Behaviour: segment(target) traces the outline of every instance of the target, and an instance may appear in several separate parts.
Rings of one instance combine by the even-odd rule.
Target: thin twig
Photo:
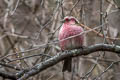
[[[9,54],[1,58],[0,60],[4,60],[3,59],[8,57],[11,56],[21,53],[24,53],[32,51],[37,50],[44,47],[48,45],[52,45],[58,43],[59,43],[58,39],[57,41],[52,42],[44,44],[42,44],[37,47],[27,50],[15,53],[11,54]],[[102,27],[102,25],[101,25],[99,26],[98,26],[92,29],[88,30],[76,35],[72,36],[69,37],[61,40],[60,41],[62,41],[73,38],[74,37],[79,36],[85,33],[89,33],[89,32],[93,31]],[[102,24],[105,25],[107,23]]]

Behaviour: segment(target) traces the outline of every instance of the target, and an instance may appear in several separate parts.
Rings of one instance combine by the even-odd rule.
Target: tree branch
[[[16,80],[17,78],[15,74],[2,71],[0,71],[0,76],[6,79]]]
[[[61,52],[55,56],[51,58],[36,65],[32,68],[28,70],[26,71],[28,72],[22,73],[20,74],[23,75],[22,77],[17,80],[25,80],[30,77],[35,75],[40,72],[54,65],[68,57],[74,57],[78,56],[91,54],[91,53],[99,51],[105,51],[114,52],[118,54],[120,54],[120,46],[107,44],[96,44],[82,49],[78,49],[62,52]],[[19,72],[18,74],[20,75]]]

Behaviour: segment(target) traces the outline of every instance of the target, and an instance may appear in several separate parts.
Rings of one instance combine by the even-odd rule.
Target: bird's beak
[[[65,21],[65,19],[60,20],[61,23],[64,23]]]

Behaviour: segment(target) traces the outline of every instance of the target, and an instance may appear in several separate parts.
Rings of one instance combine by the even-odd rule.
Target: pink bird
[[[68,16],[63,19],[63,23],[59,32],[59,37],[58,37],[60,42],[59,43],[60,46],[62,51],[74,49],[78,48],[82,48],[83,47],[84,39],[84,34],[83,33],[84,31],[82,27],[77,25],[79,23],[77,19],[71,16]],[[71,72],[72,64],[72,58],[70,57],[68,58],[67,58],[64,60],[63,69],[62,71],[65,72],[63,71],[67,71]],[[68,37],[72,37],[71,36],[73,37],[72,38],[68,38]],[[79,36],[77,36],[74,35],[78,35]],[[73,36],[74,36],[75,36],[74,38]],[[68,39],[66,39],[67,37]]]

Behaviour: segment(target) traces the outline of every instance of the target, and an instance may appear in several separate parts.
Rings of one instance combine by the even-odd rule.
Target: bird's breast
[[[82,28],[77,28],[79,27],[75,28],[77,27],[71,27],[73,28],[69,27],[65,28],[67,27],[63,28],[65,27],[61,28],[61,29],[59,33],[60,46],[62,50],[68,50],[78,48],[82,46],[83,44],[84,36],[83,35],[79,35],[78,34],[79,34],[84,31],[80,29]],[[78,35],[79,36],[75,36],[77,35]],[[73,38],[70,38],[71,37]],[[66,38],[67,38],[67,39],[66,40]],[[64,39],[64,40],[63,41],[63,39]]]

